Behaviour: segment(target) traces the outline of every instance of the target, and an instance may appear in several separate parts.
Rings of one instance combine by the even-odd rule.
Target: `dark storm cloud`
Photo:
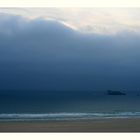
[[[140,35],[137,33],[126,31],[113,35],[85,34],[75,31],[56,21],[45,20],[41,19],[37,19],[29,21],[25,19],[18,16],[5,15],[1,15],[0,18],[0,89],[62,89],[66,90],[68,89],[73,90],[77,89],[80,90],[84,89],[85,90],[91,89],[95,90],[116,89],[138,89],[140,81],[140,73],[139,75],[140,67],[139,63],[140,57]]]

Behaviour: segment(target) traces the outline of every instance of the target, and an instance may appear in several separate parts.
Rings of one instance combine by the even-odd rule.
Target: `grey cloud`
[[[116,35],[83,34],[75,31],[56,21],[52,21],[40,19],[37,19],[29,21],[19,16],[5,15],[1,15],[0,20],[0,89],[43,89],[80,90],[84,89],[85,90],[93,89],[94,90],[105,90],[109,88],[114,89],[127,89],[125,90],[137,89],[139,88],[140,78],[140,73],[139,75],[140,67],[139,63],[140,55],[140,36],[138,33],[130,32],[121,32]]]

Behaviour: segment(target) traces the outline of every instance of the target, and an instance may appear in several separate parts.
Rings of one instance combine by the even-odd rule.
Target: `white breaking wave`
[[[140,112],[118,112],[116,113],[54,113],[38,114],[22,114],[18,113],[8,114],[4,113],[6,114],[0,114],[0,121],[4,121],[5,119],[5,121],[15,120],[19,121],[17,120],[24,120],[22,121],[27,120],[71,120],[72,118],[72,120],[76,119],[74,120],[81,119],[96,119],[113,118],[140,118]]]

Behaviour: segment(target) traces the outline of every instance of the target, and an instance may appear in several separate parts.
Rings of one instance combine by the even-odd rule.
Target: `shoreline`
[[[140,132],[140,118],[121,118],[121,119],[112,118],[110,119],[103,119],[85,120],[74,120],[48,121],[7,121],[0,121],[0,132]]]

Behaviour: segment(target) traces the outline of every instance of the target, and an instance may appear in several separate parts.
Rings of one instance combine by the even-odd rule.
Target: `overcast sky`
[[[140,81],[140,66],[139,62],[140,58],[140,8],[131,8],[123,9],[117,8],[77,8],[55,8],[33,9],[10,9],[4,8],[0,10],[0,89],[31,89],[74,90],[103,90],[112,89],[119,90],[123,89],[128,90],[138,90]]]
[[[48,20],[55,20],[60,22],[65,25],[70,27],[73,29],[84,32],[88,32],[105,33],[115,33],[124,30],[126,30],[138,32],[140,31],[140,17],[139,19],[140,12],[140,8],[10,8],[12,9],[2,8],[4,9],[0,9],[0,13],[5,13],[10,14],[23,16],[24,17],[30,19],[42,18]]]

